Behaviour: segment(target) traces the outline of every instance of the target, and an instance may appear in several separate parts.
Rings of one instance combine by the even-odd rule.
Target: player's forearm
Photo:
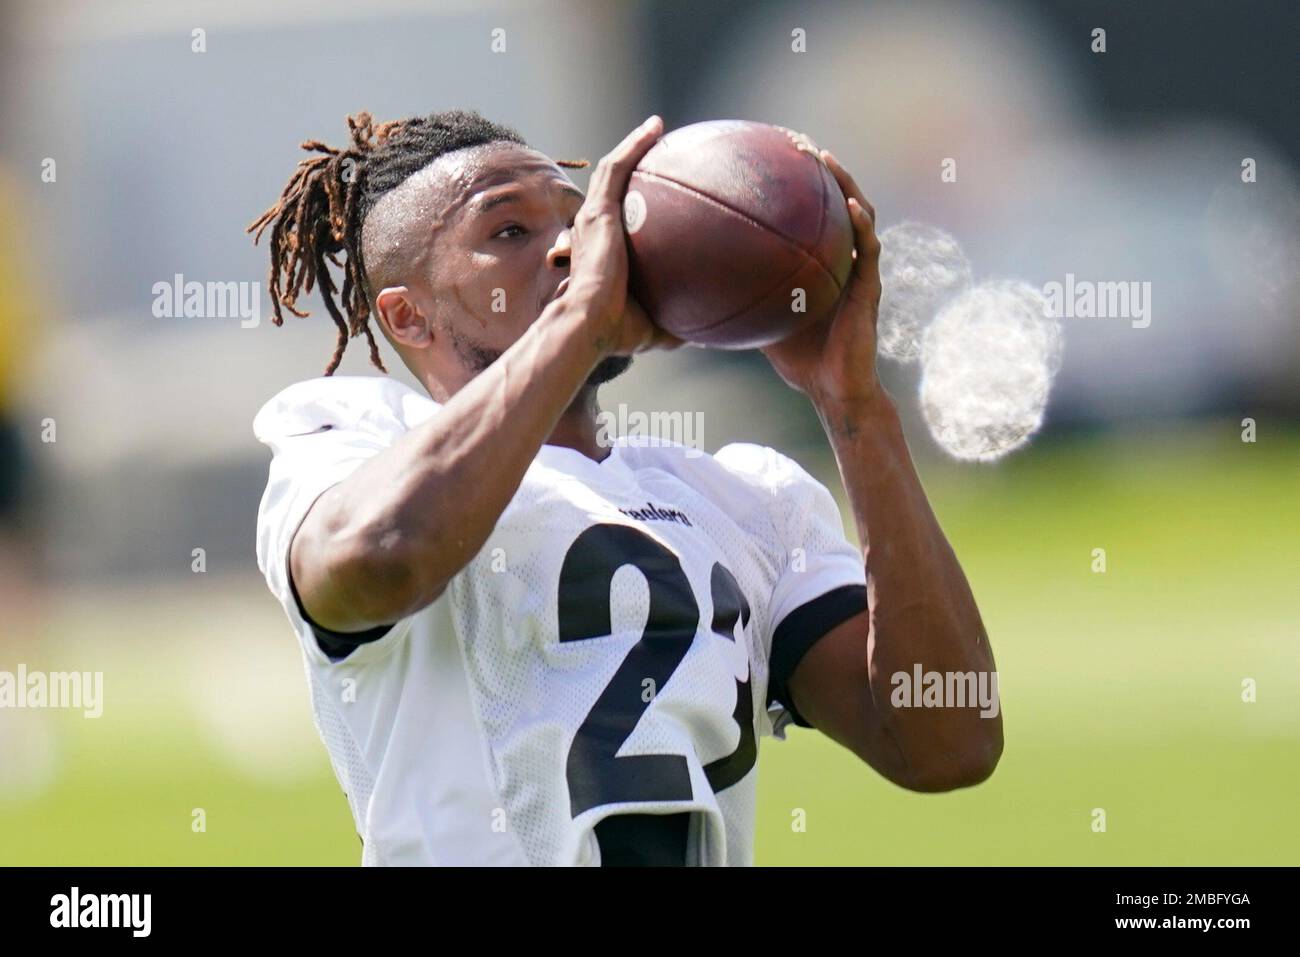
[[[323,626],[349,630],[390,622],[429,604],[481,548],[517,490],[528,467],[606,349],[587,329],[580,297],[566,297],[553,304],[497,361],[449,399],[435,416],[372,459],[321,498],[313,533],[303,524],[309,539],[302,547],[335,557],[320,564],[330,580],[318,582],[316,601]]]
[[[890,706],[897,673],[912,677],[918,664],[922,672],[991,674],[995,667],[983,623],[966,577],[930,506],[912,462],[894,404],[882,389],[869,399],[848,402],[826,401],[814,403],[834,450],[862,545],[867,574],[870,633],[866,637],[867,671],[882,728],[912,767],[936,766],[950,772],[956,763],[991,770],[1002,748],[1001,716],[981,717],[979,707],[904,708]]]

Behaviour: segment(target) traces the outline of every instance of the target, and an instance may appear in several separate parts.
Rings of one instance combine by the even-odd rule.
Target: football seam
[[[810,253],[800,242],[722,201],[695,188],[659,174],[638,170],[633,171],[635,175],[658,181],[678,190],[691,194],[739,218],[772,235],[799,252],[806,258],[818,263],[829,276],[839,291],[845,287],[839,283],[830,267],[817,256]],[[821,220],[816,238],[821,239],[825,220],[825,181],[821,182],[823,200],[821,207]]]

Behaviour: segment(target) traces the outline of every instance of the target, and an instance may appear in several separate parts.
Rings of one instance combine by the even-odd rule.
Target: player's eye
[[[493,238],[515,238],[527,234],[527,230],[523,227],[517,224],[509,224],[493,234]]]

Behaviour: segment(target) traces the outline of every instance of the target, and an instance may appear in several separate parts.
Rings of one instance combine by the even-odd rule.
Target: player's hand
[[[832,317],[762,351],[783,379],[790,385],[815,400],[854,402],[873,398],[884,392],[876,374],[876,325],[881,292],[879,269],[880,244],[874,229],[875,211],[851,176],[828,151],[822,150],[820,155],[836,179],[845,197],[855,237],[855,260],[846,286]]]
[[[652,348],[673,348],[682,342],[654,326],[640,305],[628,295],[628,260],[622,205],[633,169],[664,132],[662,118],[651,116],[597,163],[591,175],[587,197],[577,214],[571,233],[572,251],[568,296],[578,303],[598,344],[608,354],[629,354]]]

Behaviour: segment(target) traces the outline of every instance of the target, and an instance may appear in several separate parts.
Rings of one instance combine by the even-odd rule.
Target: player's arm
[[[621,203],[631,171],[661,132],[662,122],[653,116],[594,167],[588,194],[573,226],[570,286],[497,361],[448,400],[437,414],[317,498],[292,540],[289,566],[301,603],[315,624],[331,631],[356,632],[392,623],[430,604],[482,547],[520,484],[526,470],[596,365],[610,354],[636,352],[670,338],[658,333],[626,291],[627,265]]]
[[[1001,754],[1003,742],[1000,708],[986,718],[977,702],[968,707],[904,708],[891,706],[892,675],[923,672],[992,674],[995,665],[983,624],[966,577],[930,506],[913,465],[894,404],[875,376],[875,320],[881,290],[873,212],[855,183],[829,154],[823,154],[848,199],[856,236],[857,258],[837,314],[826,324],[764,351],[785,380],[811,398],[832,446],[852,508],[866,567],[867,609],[832,629],[809,649],[789,677],[788,690],[803,717],[894,782],[913,790],[938,791],[979,783],[991,774]]]

